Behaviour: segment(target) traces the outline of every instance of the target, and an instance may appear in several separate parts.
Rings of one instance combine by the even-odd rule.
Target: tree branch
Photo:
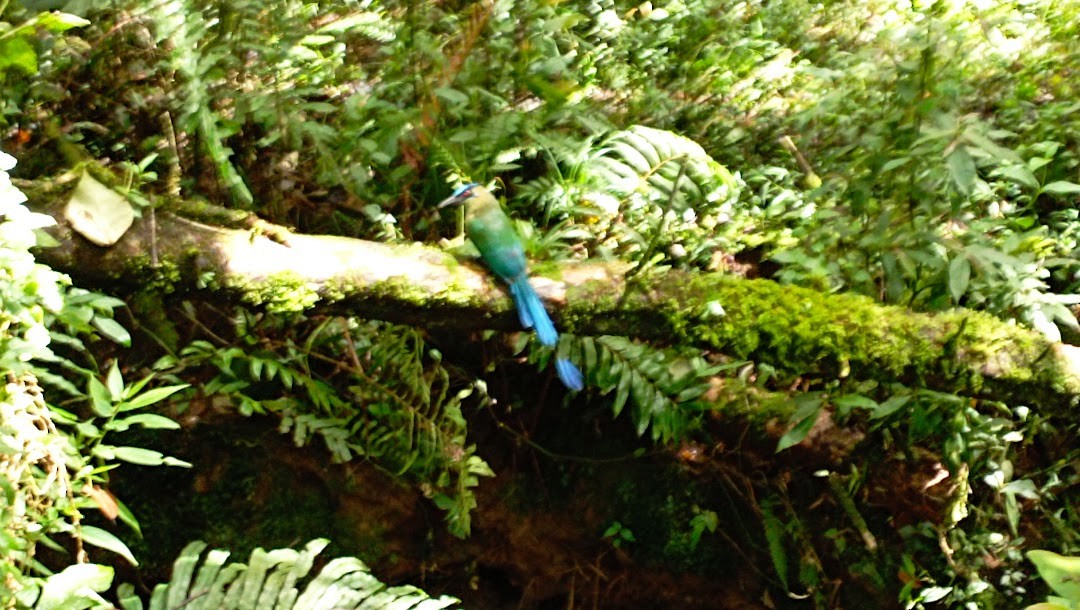
[[[878,379],[1043,408],[1047,412],[1063,413],[1080,399],[1080,348],[1046,340],[1043,336],[982,313],[959,309],[937,314],[923,314],[877,304],[862,296],[824,294],[807,289],[716,274],[667,270],[625,282],[625,264],[587,263],[566,266],[533,279],[563,329],[582,334],[615,334],[663,343],[680,343],[771,364],[801,374]],[[95,247],[62,223],[52,232],[62,245],[39,252],[39,260],[71,275],[81,284],[132,291],[143,289],[205,293],[276,311],[328,310],[412,325],[451,328],[460,332],[482,328],[519,329],[509,296],[479,266],[461,263],[445,251],[422,245],[389,245],[341,237],[294,234],[279,228],[271,232],[220,228],[161,212],[157,216],[158,266],[151,263],[151,227],[144,217],[112,248]],[[43,210],[61,220],[63,215],[55,208]]]

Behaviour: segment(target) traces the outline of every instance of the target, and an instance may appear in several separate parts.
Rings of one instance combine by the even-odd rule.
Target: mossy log
[[[960,309],[936,314],[917,313],[900,307],[882,306],[863,296],[826,294],[802,288],[720,274],[663,270],[625,280],[626,265],[619,263],[582,263],[539,269],[534,282],[562,329],[575,333],[624,335],[659,343],[679,343],[771,364],[799,374],[879,379],[1036,407],[1061,414],[1080,400],[1080,348],[1047,340],[1039,334],[983,313]],[[342,237],[296,234],[285,230],[227,229],[160,212],[153,223],[144,216],[112,248],[97,247],[76,234],[62,221],[52,232],[62,245],[38,252],[40,260],[72,275],[79,284],[135,291],[152,287],[164,292],[206,293],[279,312],[316,310],[349,313],[362,317],[463,332],[483,328],[518,329],[509,296],[479,265],[463,263],[445,251],[425,245],[390,245]],[[56,206],[42,210],[62,219]]]

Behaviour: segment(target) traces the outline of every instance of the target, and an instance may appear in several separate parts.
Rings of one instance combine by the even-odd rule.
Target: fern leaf
[[[575,337],[563,334],[564,340],[570,347],[565,353],[581,365],[590,385],[603,395],[615,393],[612,403],[613,416],[618,417],[629,403],[633,426],[640,436],[651,429],[653,441],[668,443],[683,437],[692,424],[692,416],[700,410],[698,400],[709,388],[709,380],[722,370],[735,368],[742,363],[710,365],[695,351],[661,350],[620,337],[611,336],[591,337]],[[531,357],[542,362],[551,356],[542,351],[533,351]]]
[[[467,425],[460,404],[476,390],[471,388],[452,393],[450,377],[439,356],[427,348],[421,334],[413,328],[375,323],[358,324],[337,319],[337,324],[318,323],[301,347],[287,341],[279,350],[248,353],[238,347],[222,350],[194,343],[183,350],[184,366],[211,365],[220,373],[202,388],[206,394],[225,393],[246,413],[273,413],[280,416],[279,432],[291,435],[298,447],[320,437],[337,463],[363,456],[386,470],[423,484],[433,499],[445,494],[448,529],[458,537],[469,534],[469,512],[476,505],[472,494],[478,477],[493,475],[475,454],[475,447],[466,443]],[[339,366],[326,378],[313,373],[313,356],[325,362],[337,361],[342,353],[355,352],[356,370]],[[255,399],[245,393],[258,381],[264,396],[270,380],[279,384],[280,397]],[[250,323],[242,332],[269,332]]]
[[[788,559],[784,544],[785,526],[773,512],[771,503],[763,503],[761,506],[762,522],[770,556],[775,570],[785,590],[789,590]]]
[[[299,591],[296,585],[309,574],[316,557],[329,543],[324,538],[308,542],[302,551],[278,549],[267,552],[261,549],[253,551],[247,564],[234,563],[222,569],[228,551],[211,550],[200,564],[200,556],[207,545],[199,541],[187,545],[176,560],[171,582],[156,586],[151,601],[150,610],[324,610],[328,608],[351,608],[377,610],[408,609],[439,610],[460,604],[459,600],[446,596],[432,598],[420,589],[410,586],[388,587],[374,576],[363,562],[354,557],[334,558]],[[128,585],[118,591],[122,610],[141,610],[142,603]],[[195,584],[191,581],[196,569]]]
[[[711,202],[727,199],[734,191],[736,184],[734,176],[709,156],[702,147],[692,140],[672,132],[641,126],[634,126],[629,129],[613,134],[594,155],[592,162],[593,173],[605,188],[626,199],[637,193],[643,194],[646,200],[654,202],[671,201],[676,211],[681,211],[689,207],[699,207]]]
[[[144,606],[142,600],[135,594],[133,585],[129,583],[121,583],[117,589],[117,595],[121,610],[144,610]]]
[[[167,607],[178,607],[186,600],[195,568],[198,564],[199,556],[207,545],[201,541],[194,541],[185,546],[179,557],[174,564],[173,579],[173,585],[167,600]]]

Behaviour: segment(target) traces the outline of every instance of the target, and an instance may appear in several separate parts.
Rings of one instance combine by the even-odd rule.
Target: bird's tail
[[[542,302],[527,278],[524,274],[510,283],[510,289],[515,301],[522,327],[534,329],[541,344],[547,347],[555,347],[558,342],[558,334]],[[560,379],[566,387],[572,391],[579,391],[583,389],[584,385],[583,375],[575,365],[566,358],[558,357],[555,362],[556,371]]]
[[[584,386],[584,381],[583,376],[579,369],[571,362],[567,358],[558,357],[555,362],[556,371],[563,384],[571,391],[581,391]]]
[[[558,341],[558,334],[542,302],[530,283],[527,276],[523,274],[510,284],[510,289],[515,301],[522,326],[526,328],[534,328],[537,336],[541,344],[547,347],[554,347]]]

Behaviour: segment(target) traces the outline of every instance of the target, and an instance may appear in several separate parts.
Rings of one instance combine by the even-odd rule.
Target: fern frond
[[[206,15],[188,0],[167,0],[148,6],[148,12],[156,26],[158,42],[170,41],[169,65],[179,77],[179,85],[183,93],[177,97],[182,100],[178,124],[188,131],[197,133],[221,180],[227,188],[235,203],[248,207],[253,203],[253,196],[231,160],[232,151],[224,142],[227,137],[210,105],[210,86],[207,75],[220,63],[221,53],[207,48],[210,25]]]
[[[583,371],[588,385],[602,395],[614,394],[612,407],[615,418],[630,404],[631,417],[637,433],[642,436],[649,429],[654,442],[668,443],[684,438],[693,423],[693,415],[700,410],[699,398],[710,389],[709,379],[724,370],[736,368],[744,363],[709,364],[699,353],[685,350],[659,349],[618,336],[578,337],[564,334],[559,353],[571,357]],[[544,352],[538,351],[534,355],[540,360],[548,357]]]
[[[428,349],[420,333],[410,327],[329,319],[309,333],[303,347],[287,341],[283,347],[248,351],[236,346],[220,350],[205,341],[196,341],[181,351],[182,365],[208,364],[219,373],[202,388],[204,394],[222,393],[231,397],[244,415],[272,413],[280,417],[279,432],[291,435],[298,447],[321,438],[337,463],[361,457],[391,473],[418,483],[439,507],[447,511],[448,531],[463,538],[470,533],[470,511],[475,505],[473,490],[482,477],[494,474],[466,441],[467,424],[461,410],[461,402],[483,387],[452,391],[450,377],[437,352]],[[319,363],[334,363],[334,371],[328,375],[318,374]],[[241,319],[239,325],[242,333],[266,332],[251,328]],[[280,392],[275,398],[267,390],[277,384]]]
[[[380,43],[390,43],[396,38],[396,26],[385,14],[379,11],[367,10],[360,10],[319,27],[318,34],[332,34],[347,33],[360,35]]]
[[[734,192],[737,184],[733,175],[708,155],[702,147],[692,140],[673,132],[635,125],[606,139],[591,160],[591,174],[600,185],[625,200],[639,193],[649,202],[671,202],[672,208],[677,212],[728,199]]]
[[[351,343],[339,335],[322,339],[339,353],[351,344],[364,368],[353,372],[359,378],[350,385],[350,401],[330,402],[316,412],[300,413],[296,404],[289,409],[295,423],[294,439],[302,445],[312,433],[321,436],[335,454],[360,455],[398,476],[405,476],[422,483],[437,505],[447,511],[448,529],[456,535],[467,536],[470,530],[470,510],[476,505],[472,490],[481,476],[492,476],[490,469],[475,453],[475,447],[466,443],[467,425],[461,411],[462,400],[471,395],[473,387],[451,393],[450,377],[435,353],[428,350],[420,334],[413,328],[370,323],[351,330]],[[290,420],[282,419],[282,429],[287,430]]]
[[[389,587],[377,579],[363,562],[353,557],[332,559],[314,578],[307,578],[316,558],[328,544],[329,540],[317,539],[308,543],[303,550],[279,549],[267,552],[260,548],[253,551],[247,563],[225,563],[229,555],[228,551],[214,550],[202,556],[207,545],[199,540],[188,544],[174,563],[173,573],[169,583],[156,585],[152,593],[149,610],[321,610],[326,608],[385,610],[393,608],[421,608],[436,610],[456,606],[461,601],[447,596],[432,598],[418,588],[409,586]],[[130,583],[117,588],[121,610],[144,610]]]

